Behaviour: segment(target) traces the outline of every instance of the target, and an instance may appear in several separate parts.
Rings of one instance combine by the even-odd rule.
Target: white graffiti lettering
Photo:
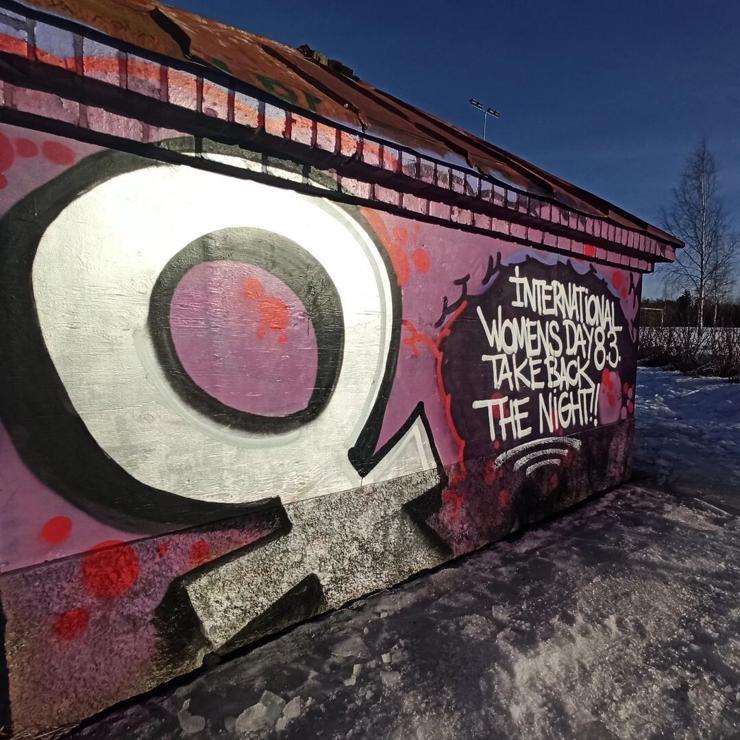
[[[482,307],[477,306],[477,312],[490,352],[481,354],[481,361],[489,365],[493,390],[492,397],[473,401],[473,409],[486,409],[491,441],[521,440],[535,433],[542,434],[598,423],[598,403],[600,383],[593,379],[606,368],[615,369],[621,360],[618,344],[619,334],[623,328],[616,323],[615,303],[609,296],[592,294],[587,287],[561,281],[527,278],[517,266],[509,280],[514,286],[515,296],[510,308],[526,310],[536,316],[506,316],[506,307],[499,305],[493,317],[487,317]],[[530,421],[530,404],[534,405],[534,422]]]

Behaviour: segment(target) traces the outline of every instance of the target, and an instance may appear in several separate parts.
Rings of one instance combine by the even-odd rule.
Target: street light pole
[[[483,137],[484,141],[486,141],[487,119],[489,115],[495,118],[500,118],[501,116],[500,112],[490,107],[484,107],[482,103],[475,98],[471,98],[469,101],[473,107],[483,112],[484,116]]]

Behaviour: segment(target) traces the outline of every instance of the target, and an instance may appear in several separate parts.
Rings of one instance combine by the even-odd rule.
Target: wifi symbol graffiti
[[[508,461],[516,458],[513,468],[515,472],[525,467],[525,475],[529,476],[537,469],[550,465],[559,465],[571,449],[579,450],[581,446],[581,441],[575,438],[567,437],[548,437],[521,444],[502,453],[495,459],[494,463],[499,469]]]

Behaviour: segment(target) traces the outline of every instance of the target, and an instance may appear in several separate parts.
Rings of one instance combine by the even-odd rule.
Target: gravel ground
[[[640,371],[635,481],[537,528],[298,627],[248,652],[75,729],[69,738],[404,738],[740,738],[740,498],[735,490],[740,479],[740,385],[647,369]]]

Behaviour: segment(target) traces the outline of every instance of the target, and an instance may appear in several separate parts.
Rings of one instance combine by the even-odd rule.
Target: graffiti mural
[[[297,192],[184,164],[167,164],[6,125],[0,134],[3,171],[0,231],[0,344],[2,348],[0,475],[0,586],[13,727],[48,727],[73,721],[198,665],[208,653],[223,652],[484,544],[625,479],[629,475],[640,276],[627,270]],[[248,161],[215,148],[206,156],[248,170]],[[186,140],[170,143],[188,153]]]
[[[485,278],[485,292],[468,300],[466,309],[460,312],[441,348],[444,355],[443,378],[452,395],[453,421],[468,450],[466,455],[476,458],[501,449],[495,461],[509,460],[518,449],[529,449],[552,442],[552,434],[570,434],[626,417],[626,408],[616,407],[616,417],[609,393],[612,383],[621,384],[619,372],[624,362],[634,382],[634,342],[618,301],[592,270],[580,275],[569,263],[551,268],[529,257],[524,263],[492,270]],[[578,439],[561,436],[558,442],[576,450]],[[480,364],[470,364],[472,348],[481,348]],[[529,460],[542,454],[530,452]]]

